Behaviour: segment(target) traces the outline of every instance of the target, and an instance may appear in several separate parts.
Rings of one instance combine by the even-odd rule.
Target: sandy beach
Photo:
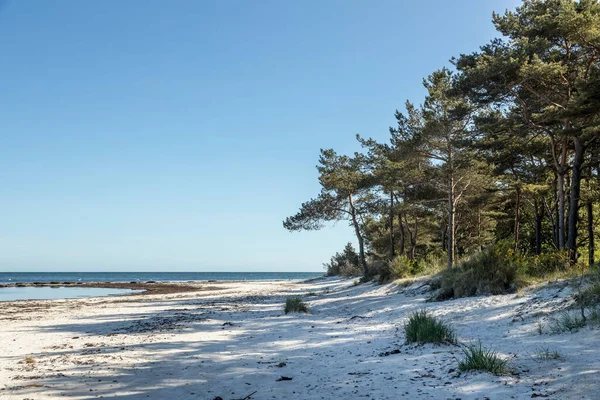
[[[187,290],[105,298],[8,302],[2,304],[0,332],[0,399],[106,398],[143,399],[323,399],[340,398],[399,399],[527,399],[535,397],[557,399],[597,399],[600,365],[599,331],[587,327],[573,333],[552,333],[547,327],[549,315],[571,305],[573,290],[561,282],[554,283],[516,295],[465,298],[443,302],[427,302],[430,292],[424,280],[408,286],[365,284],[355,286],[352,279],[324,278],[307,282],[284,281],[270,282],[222,282],[185,285]],[[500,377],[482,373],[458,373],[457,364],[462,357],[461,346],[405,345],[402,326],[409,312],[426,308],[453,325],[462,345],[478,340],[510,360],[511,374]],[[310,308],[310,314],[283,314],[285,296],[302,295]],[[557,351],[561,358],[544,360],[534,356],[541,348]]]

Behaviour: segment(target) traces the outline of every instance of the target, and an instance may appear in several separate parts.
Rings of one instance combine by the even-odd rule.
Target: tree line
[[[513,251],[528,255],[564,254],[570,264],[595,262],[595,243],[600,180],[600,3],[596,0],[526,0],[513,11],[493,15],[493,24],[501,36],[470,54],[463,54],[451,59],[449,65],[433,72],[422,81],[427,94],[421,104],[405,103],[405,111],[395,111],[395,124],[389,129],[390,139],[384,143],[356,135],[364,151],[342,156],[332,149],[322,149],[317,166],[321,190],[316,197],[302,204],[298,213],[285,219],[283,226],[290,231],[319,229],[328,221],[348,220],[354,231],[358,245],[358,259],[364,278],[370,275],[369,265],[401,257],[414,261],[435,254],[451,269],[457,262],[501,241],[509,241]]]

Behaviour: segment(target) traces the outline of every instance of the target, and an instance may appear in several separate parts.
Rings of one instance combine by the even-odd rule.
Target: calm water
[[[0,301],[27,300],[54,299],[77,298],[89,297],[108,296],[139,292],[127,289],[93,288],[61,287],[57,288],[47,287],[9,287],[5,288],[0,288]]]
[[[219,281],[246,280],[250,281],[257,280],[274,280],[307,279],[323,275],[323,273],[313,272],[49,272],[0,272],[0,283],[56,282],[130,282],[134,281],[138,282],[155,281],[202,281],[215,280]]]

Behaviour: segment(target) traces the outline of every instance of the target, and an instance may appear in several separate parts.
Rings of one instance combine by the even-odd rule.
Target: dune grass
[[[299,296],[295,296],[291,297],[288,297],[285,304],[284,309],[285,314],[287,314],[291,312],[302,312],[307,313],[308,311],[308,307]]]
[[[456,338],[453,329],[448,325],[438,318],[432,315],[426,310],[414,311],[409,315],[408,320],[404,327],[406,340],[407,343],[433,343],[438,344],[449,343],[453,344],[456,343]]]
[[[557,351],[556,350],[552,350],[549,348],[545,348],[541,347],[543,348],[539,348],[535,355],[537,359],[543,360],[547,360],[560,359],[562,358],[561,354]]]
[[[507,367],[508,361],[499,357],[498,353],[492,350],[484,348],[480,341],[476,344],[462,347],[465,358],[459,362],[459,370],[463,372],[472,371],[478,371],[487,372],[496,375],[500,375],[505,374],[509,371]]]

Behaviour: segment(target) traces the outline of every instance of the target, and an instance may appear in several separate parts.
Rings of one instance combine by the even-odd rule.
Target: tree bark
[[[448,233],[447,264],[447,268],[450,269],[453,267],[455,256],[455,222],[454,218],[455,210],[455,197],[454,168],[453,147],[449,136],[448,139],[448,165],[449,169],[448,206]]]
[[[395,255],[395,248],[394,225],[394,195],[392,191],[390,191],[390,203],[389,220],[390,242],[390,260],[394,260],[393,259]]]
[[[402,219],[402,214],[400,213],[398,214],[399,228],[399,236],[400,234],[399,243],[399,249],[398,253],[400,257],[404,254],[405,242],[405,238],[404,225]]]
[[[535,249],[537,255],[541,255],[542,237],[542,224],[545,213],[544,208],[536,199],[534,203],[535,215]]]
[[[418,227],[418,219],[419,218],[415,217],[414,230],[414,232],[411,230],[410,225],[405,215],[405,220],[407,229],[409,236],[410,247],[409,249],[408,256],[410,260],[414,260],[415,254],[415,250],[417,241]]]
[[[448,229],[447,225],[443,225],[441,231],[441,247],[442,251],[448,250],[447,249],[447,229]]]
[[[455,229],[454,216],[455,212],[454,197],[454,184],[453,177],[451,174],[450,181],[450,186],[448,198],[449,205],[448,208],[448,236],[447,257],[448,255],[447,266],[449,270],[453,267],[455,254]]]
[[[367,280],[368,276],[368,269],[365,256],[364,247],[364,243],[362,235],[360,231],[360,226],[357,219],[356,210],[353,201],[352,195],[349,195],[349,199],[350,211],[352,221],[355,231],[359,246],[359,255],[361,264],[363,271],[363,279]]]
[[[521,192],[521,188],[517,184],[516,191],[515,205],[514,222],[514,251],[518,250],[519,239],[520,219],[520,214]]]
[[[559,250],[563,250],[565,247],[565,201],[565,176],[567,173],[567,169],[566,165],[567,161],[567,147],[568,143],[567,138],[563,138],[561,142],[560,158],[555,155],[555,168],[557,183],[557,201],[558,205],[557,216],[557,225],[558,246]],[[553,154],[556,155],[554,147],[555,143],[553,140]]]
[[[592,199],[588,200],[586,205],[587,209],[587,213],[588,245],[588,259],[589,267],[593,265],[595,261],[595,246],[594,237],[593,214],[593,204]]]
[[[580,196],[582,168],[585,152],[585,146],[579,138],[575,137],[573,140],[575,151],[573,162],[571,182],[571,188],[569,209],[568,234],[567,247],[569,251],[569,258],[572,263],[576,262],[578,257],[577,250],[577,234],[578,216]]]

